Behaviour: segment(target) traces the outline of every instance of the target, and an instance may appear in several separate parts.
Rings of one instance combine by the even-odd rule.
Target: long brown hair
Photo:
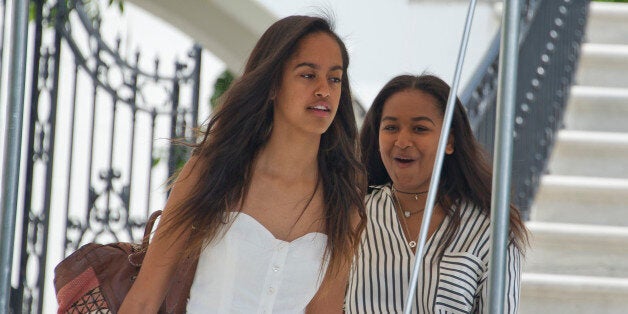
[[[329,22],[324,18],[305,16],[291,16],[275,22],[261,37],[251,53],[242,76],[237,79],[221,99],[219,109],[211,116],[201,143],[193,144],[195,157],[199,160],[194,167],[194,171],[199,171],[201,180],[185,201],[177,205],[177,214],[173,215],[167,226],[173,230],[182,225],[194,226],[197,232],[192,233],[188,247],[189,252],[194,252],[213,239],[224,224],[223,218],[227,210],[234,210],[246,196],[252,176],[253,164],[259,151],[269,139],[273,125],[273,106],[270,97],[279,88],[284,64],[294,53],[300,40],[309,34],[324,33],[335,39],[341,50],[343,63],[342,86],[338,111],[327,131],[322,135],[318,155],[318,169],[322,182],[324,205],[325,232],[328,236],[326,254],[330,259],[328,275],[332,274],[342,266],[350,264],[359,243],[360,235],[365,223],[363,199],[366,188],[364,170],[357,156],[357,132],[347,71],[349,59],[346,47],[342,41],[334,32]],[[357,214],[361,218],[357,228],[352,225],[352,218]]]
[[[460,100],[456,98],[450,133],[454,138],[454,150],[453,154],[445,156],[443,164],[437,197],[437,201],[445,211],[450,218],[451,222],[445,232],[445,240],[441,250],[448,246],[460,226],[461,206],[451,206],[466,202],[470,202],[479,206],[486,215],[490,216],[492,172],[487,161],[486,154],[473,135],[467,116]],[[449,85],[436,76],[423,74],[419,76],[403,75],[398,76],[389,81],[377,95],[365,118],[361,131],[360,138],[362,154],[362,161],[366,168],[369,186],[390,183],[391,179],[383,164],[379,150],[378,136],[383,108],[386,101],[394,94],[408,90],[417,90],[428,94],[434,97],[441,112],[444,116],[450,89]],[[511,204],[510,209],[510,219],[511,241],[523,252],[527,244],[527,231],[515,206]]]

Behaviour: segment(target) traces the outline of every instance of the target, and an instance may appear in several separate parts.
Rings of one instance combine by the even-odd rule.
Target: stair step
[[[628,133],[628,123],[626,123],[628,116],[628,88],[615,88],[582,86],[574,86],[571,89],[569,102],[565,113],[564,122],[566,128],[570,130],[594,131],[605,132],[624,132]]]
[[[565,313],[573,314],[586,313],[625,314],[628,307],[628,278],[614,278],[579,276],[557,275],[530,273],[523,273],[522,278],[522,286],[519,314],[533,314],[544,313],[561,314]]]
[[[576,77],[576,81],[577,85],[616,87],[628,88],[628,76],[625,74],[628,73],[628,45],[604,44],[586,43],[582,45],[580,60]]]
[[[628,74],[628,3],[591,2],[585,37],[575,79],[576,86],[572,87],[569,102],[563,121],[566,129],[558,132],[548,167],[550,174],[542,177],[531,213],[531,221],[526,223],[531,232],[531,245],[523,266],[520,312],[524,314],[537,313],[628,313],[628,193]]]
[[[546,175],[542,179],[531,212],[532,221],[604,225],[628,227],[628,179],[623,179]]]
[[[589,12],[585,34],[585,42],[605,44],[628,44],[628,3],[591,2],[589,6]],[[495,1],[493,7],[494,17],[498,22],[501,21],[503,10],[503,5],[502,1]]]
[[[553,152],[549,164],[549,169],[551,174],[561,175],[584,176],[618,178],[628,178],[628,133],[598,132],[563,130],[558,132]]]
[[[622,262],[628,260],[628,227],[620,227],[557,223],[535,222],[525,224],[531,232],[531,247],[526,257],[524,268],[525,272],[538,273],[610,277],[624,277],[628,279],[628,263]]]
[[[628,44],[628,4],[624,3],[592,2],[590,5],[589,18],[587,22],[587,28],[585,33],[586,41],[594,43],[605,43]]]

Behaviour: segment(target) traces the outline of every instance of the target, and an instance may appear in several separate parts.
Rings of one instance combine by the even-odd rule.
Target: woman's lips
[[[413,163],[415,160],[411,158],[405,157],[394,157],[393,160],[398,164],[401,166],[407,166]]]
[[[318,116],[324,117],[328,117],[330,115],[331,111],[329,108],[329,106],[325,104],[316,104],[316,105],[308,107],[307,109],[313,113]]]

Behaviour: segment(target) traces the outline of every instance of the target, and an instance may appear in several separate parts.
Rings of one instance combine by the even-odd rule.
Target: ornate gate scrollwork
[[[30,124],[26,165],[27,179],[24,198],[19,286],[12,300],[15,313],[40,313],[43,308],[43,291],[48,251],[57,249],[56,244],[63,246],[60,259],[88,242],[139,241],[147,215],[162,206],[166,198],[165,180],[177,169],[178,159],[185,158],[186,152],[168,140],[175,138],[193,138],[193,128],[197,127],[198,115],[201,48],[194,45],[185,59],[174,62],[173,75],[165,75],[160,59],[155,59],[151,70],[143,70],[140,51],[129,58],[121,52],[121,39],[110,45],[101,34],[101,20],[91,17],[82,0],[62,0],[56,2],[36,0],[35,9],[32,79],[30,105]],[[50,229],[58,225],[62,227],[57,230]]]

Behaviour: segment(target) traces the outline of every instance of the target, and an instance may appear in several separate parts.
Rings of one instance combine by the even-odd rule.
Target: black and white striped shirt
[[[446,218],[426,243],[424,257],[413,307],[413,313],[487,313],[488,277],[490,219],[472,204],[463,204],[461,224],[451,243],[445,250],[442,259],[438,258],[437,249],[444,237],[444,232],[449,222],[449,217]],[[407,242],[401,225],[394,208],[389,185],[377,186],[366,198],[366,206],[368,221],[359,252],[352,267],[345,303],[345,313],[402,313],[408,291],[410,278],[415,258]],[[507,293],[504,313],[516,313],[519,301],[521,260],[521,253],[512,243],[508,248],[506,285]]]

